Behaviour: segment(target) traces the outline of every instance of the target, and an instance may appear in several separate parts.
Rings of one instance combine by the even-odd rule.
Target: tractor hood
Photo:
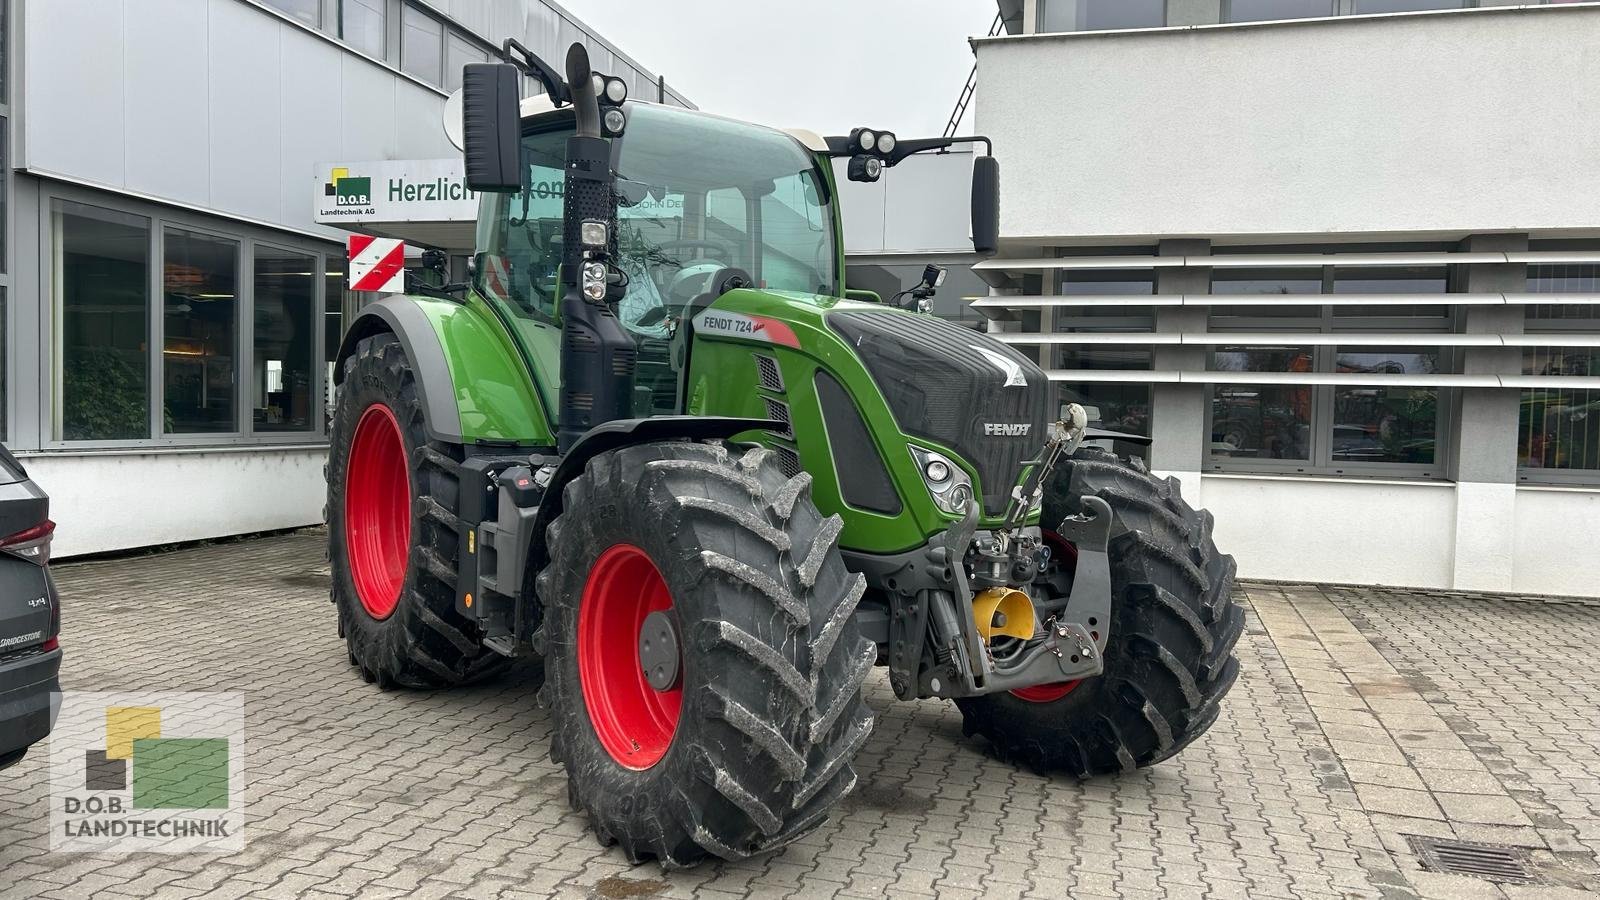
[[[1024,462],[1037,454],[1049,424],[1050,386],[1046,375],[1037,365],[1007,345],[982,334],[935,317],[886,311],[834,311],[826,321],[851,347],[867,369],[902,431],[951,448],[978,470],[984,516],[1003,514]]]
[[[836,297],[744,288],[729,291],[689,317],[685,411],[692,414],[745,417],[782,422],[784,427],[745,437],[771,447],[790,474],[804,470],[814,478],[812,497],[824,514],[839,513],[845,522],[841,544],[859,552],[896,553],[919,547],[951,526],[960,514],[939,505],[918,454],[937,453],[970,476],[980,507],[979,527],[997,527],[1028,461],[1036,458],[1046,440],[1051,408],[1050,384],[1038,365],[992,337],[934,317]]]

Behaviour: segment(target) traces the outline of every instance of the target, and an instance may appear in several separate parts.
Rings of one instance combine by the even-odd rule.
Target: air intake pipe
[[[617,218],[610,141],[601,137],[599,105],[586,49],[581,43],[573,43],[566,58],[566,74],[576,118],[575,134],[567,141],[562,255],[563,319],[558,451],[564,453],[588,430],[604,422],[631,417],[635,361],[634,342],[617,319],[608,297],[591,298],[583,292],[584,267],[603,266],[607,274],[615,270]]]

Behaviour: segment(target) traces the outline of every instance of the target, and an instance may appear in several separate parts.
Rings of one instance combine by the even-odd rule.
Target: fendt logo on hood
[[[1025,437],[1031,432],[1031,423],[983,423],[984,431],[987,436],[1004,436]]]

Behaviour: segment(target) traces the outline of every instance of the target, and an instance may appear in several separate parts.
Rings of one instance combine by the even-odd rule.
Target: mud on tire
[[[877,653],[851,617],[866,583],[845,569],[835,543],[842,525],[838,516],[822,517],[809,500],[809,474],[786,478],[767,449],[741,451],[716,444],[663,441],[599,454],[564,490],[562,512],[547,529],[549,562],[536,581],[546,613],[539,641],[545,648],[547,681],[540,698],[553,709],[552,755],[566,765],[571,804],[586,811],[601,842],[618,842],[632,861],[655,856],[665,867],[686,865],[709,855],[732,860],[782,846],[820,823],[857,781],[850,761],[866,740],[874,720],[860,695]],[[624,766],[602,744],[585,703],[578,652],[580,606],[591,569],[604,552],[624,543],[647,553],[669,590],[682,644],[682,707],[664,756],[643,770]],[[617,634],[613,639],[637,649],[638,634]]]
[[[1040,769],[1064,771],[1079,777],[1134,770],[1170,758],[1206,731],[1216,721],[1220,702],[1238,675],[1233,649],[1243,629],[1243,612],[1231,599],[1235,568],[1233,558],[1218,552],[1212,540],[1213,520],[1209,512],[1195,510],[1182,500],[1176,480],[1152,478],[1141,459],[1124,462],[1106,450],[1085,447],[1053,474],[1043,502],[1045,528],[1080,510],[1079,498],[1091,495],[1107,500],[1116,518],[1108,545],[1113,597],[1104,674],[1080,682],[1064,696],[1048,702],[1031,702],[1008,693],[958,700],[968,733],[986,736],[1002,755]]]
[[[385,333],[361,340],[347,362],[330,430],[330,454],[327,468],[328,502],[325,513],[328,529],[332,600],[338,609],[340,635],[347,639],[349,659],[367,681],[386,687],[438,688],[483,680],[505,671],[511,660],[480,646],[476,625],[457,615],[455,604],[458,541],[457,498],[461,447],[427,439],[412,366],[396,336]],[[363,606],[354,584],[345,536],[346,489],[351,449],[358,422],[370,406],[384,403],[397,420],[409,470],[411,530],[403,583],[397,605],[390,615],[378,620]]]

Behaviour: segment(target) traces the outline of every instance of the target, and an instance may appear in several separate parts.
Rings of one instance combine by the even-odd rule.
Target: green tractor
[[[365,307],[339,349],[327,512],[334,601],[352,665],[382,687],[440,688],[490,678],[520,654],[542,659],[554,757],[600,840],[669,866],[778,848],[820,823],[857,782],[852,763],[874,723],[862,686],[878,665],[899,700],[954,699],[972,733],[1018,763],[1081,777],[1132,770],[1171,757],[1207,730],[1236,674],[1242,612],[1230,599],[1234,563],[1213,547],[1211,518],[1181,501],[1177,483],[1094,447],[1080,407],[1054,408],[1046,374],[1007,344],[847,288],[833,158],[847,158],[850,178],[870,181],[907,156],[984,138],[901,140],[873,128],[826,139],[628,99],[624,81],[592,73],[581,45],[569,50],[564,76],[511,40],[502,63],[468,65],[464,76],[462,141],[470,186],[483,194],[470,285],[424,287]],[[981,155],[973,168],[973,236],[979,253],[996,249],[999,167]],[[540,81],[544,94],[519,101],[523,76]]]

